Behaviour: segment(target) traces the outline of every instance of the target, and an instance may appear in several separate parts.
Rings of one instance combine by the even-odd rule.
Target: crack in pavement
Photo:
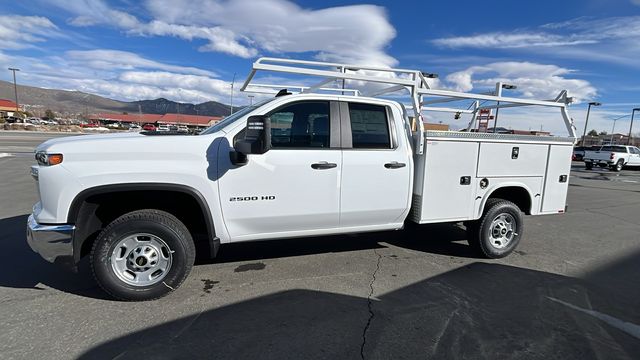
[[[372,275],[370,283],[369,282],[370,291],[367,297],[367,304],[369,315],[367,322],[363,330],[362,337],[362,342],[360,351],[361,359],[365,360],[364,359],[364,352],[366,344],[366,339],[367,333],[373,320],[375,315],[372,309],[372,298],[374,290],[373,285],[376,280],[376,277],[379,270],[382,257],[374,248],[373,251],[377,256],[377,260],[376,267]]]

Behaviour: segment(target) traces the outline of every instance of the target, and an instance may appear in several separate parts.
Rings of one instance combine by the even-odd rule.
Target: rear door
[[[629,148],[630,152],[629,165],[636,166],[640,166],[640,149],[639,149],[636,147],[631,147]]]
[[[344,102],[340,104],[343,163],[340,224],[343,228],[378,225],[383,228],[386,224],[402,222],[409,205],[412,163],[405,139],[395,132],[394,111],[389,106],[355,102]],[[401,115],[396,111],[396,121],[401,121]]]

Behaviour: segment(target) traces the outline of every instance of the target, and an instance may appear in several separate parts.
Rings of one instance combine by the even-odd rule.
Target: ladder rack
[[[410,96],[418,131],[415,135],[415,153],[422,154],[424,146],[424,127],[421,114],[422,110],[467,113],[472,115],[468,130],[475,122],[479,111],[483,109],[496,109],[534,105],[538,106],[558,108],[560,112],[570,137],[576,140],[575,128],[566,108],[573,101],[564,89],[554,100],[538,100],[501,96],[502,84],[497,82],[495,92],[483,93],[470,93],[433,89],[428,84],[427,79],[436,77],[438,75],[415,70],[390,68],[326,62],[263,57],[255,60],[251,72],[239,91],[272,94],[274,90],[286,88],[301,93],[308,93],[321,91],[332,92],[345,95],[375,97],[406,90]],[[258,71],[284,73],[320,77],[321,81],[311,86],[264,84],[251,83]],[[389,85],[385,87],[363,92],[345,87],[347,80]],[[463,100],[474,100],[471,106],[464,108],[439,107],[425,106],[433,104],[462,101]],[[497,104],[481,106],[481,102],[491,101]],[[342,87],[330,87],[340,80]]]

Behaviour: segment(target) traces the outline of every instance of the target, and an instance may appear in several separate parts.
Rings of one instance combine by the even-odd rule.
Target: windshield
[[[212,126],[201,132],[200,135],[205,135],[214,133],[221,130],[230,124],[261,106],[275,99],[276,98],[271,98],[243,108],[233,114],[226,117]]]

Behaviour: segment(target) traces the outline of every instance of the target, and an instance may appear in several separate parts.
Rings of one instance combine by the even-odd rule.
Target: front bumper
[[[39,254],[47,261],[61,266],[70,270],[76,270],[73,253],[73,238],[76,226],[67,224],[51,225],[38,224],[33,215],[29,215],[27,226],[27,241],[32,250]]]

